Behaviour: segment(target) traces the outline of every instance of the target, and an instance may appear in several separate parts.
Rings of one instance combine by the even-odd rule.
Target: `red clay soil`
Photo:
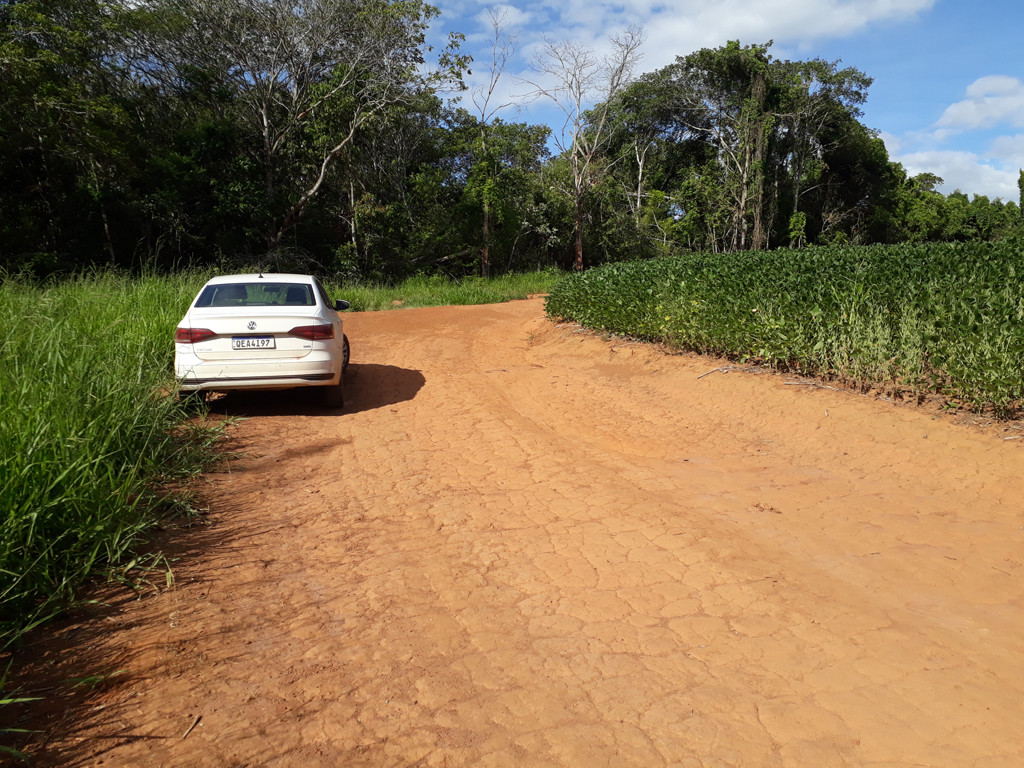
[[[36,766],[373,766],[985,766],[1024,766],[1024,452],[1018,432],[984,431],[917,409],[795,382],[785,376],[713,370],[726,364],[706,357],[667,355],[643,345],[592,336],[545,320],[539,299],[494,306],[406,310],[345,316],[354,354],[344,412],[320,411],[304,393],[224,398],[221,409],[250,417],[232,429],[237,458],[206,477],[201,490],[211,509],[206,524],[179,533],[174,541],[176,587],[137,600],[111,589],[90,617],[47,629],[27,652],[22,684],[122,671],[108,681],[70,696],[55,689],[32,724],[45,730],[28,744]]]

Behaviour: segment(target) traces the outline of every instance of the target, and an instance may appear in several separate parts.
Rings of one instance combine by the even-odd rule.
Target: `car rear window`
[[[228,283],[209,285],[204,288],[196,302],[196,307],[267,306],[314,306],[315,302],[312,287],[307,284],[285,283],[260,283]]]

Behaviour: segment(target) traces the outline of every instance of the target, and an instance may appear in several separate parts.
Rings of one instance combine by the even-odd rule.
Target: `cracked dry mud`
[[[175,589],[139,600],[115,599],[106,616],[55,631],[38,664],[126,670],[88,696],[38,744],[39,765],[120,766],[981,766],[1024,766],[1024,514],[1024,454],[1019,443],[850,393],[791,386],[781,376],[706,372],[723,363],[580,334],[544,319],[541,301],[346,315],[354,352],[345,413],[321,412],[302,394],[227,399],[225,409],[252,417],[235,426],[233,447],[245,454],[205,479],[211,525],[186,534]]]

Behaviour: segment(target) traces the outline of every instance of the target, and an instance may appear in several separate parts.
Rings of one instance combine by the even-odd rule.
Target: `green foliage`
[[[799,372],[888,385],[918,393],[939,392],[978,408],[989,406],[1002,413],[1018,407],[1024,395],[1024,256],[1018,245],[970,243],[923,246],[830,247],[752,253],[694,254],[651,261],[614,264],[564,279],[553,289],[547,303],[547,313],[598,329],[669,343],[687,349],[749,359]]]
[[[929,172],[906,178],[900,165],[894,164],[894,173],[902,180],[895,186],[890,199],[893,231],[888,239],[895,241],[918,242],[961,242],[974,240],[999,241],[1014,238],[1024,233],[1018,206],[1012,202],[1005,203],[999,199],[991,200],[983,195],[976,195],[970,201],[966,195],[957,191],[945,196],[936,189],[943,180]]]
[[[350,301],[353,311],[379,310],[416,307],[496,303],[525,298],[532,294],[545,293],[558,281],[561,274],[553,269],[527,273],[507,274],[487,279],[470,277],[454,280],[435,275],[410,278],[394,286],[351,283],[327,283],[332,295]]]
[[[791,214],[789,225],[789,239],[792,247],[801,247],[804,243],[805,239],[807,218],[805,213],[801,211]]]
[[[458,277],[572,264],[579,246],[591,265],[691,251],[716,251],[786,246],[1013,239],[1024,234],[1020,207],[1013,202],[937,192],[939,178],[927,173],[913,178],[889,159],[883,142],[858,120],[871,78],[835,62],[774,60],[769,45],[727,45],[694,53],[634,83],[578,119],[579,134],[565,153],[548,157],[548,127],[478,118],[441,100],[440,81],[457,82],[466,61],[453,34],[445,51],[431,54],[425,34],[439,11],[421,0],[303,0],[299,3],[185,0],[25,0],[0,4],[0,110],[13,118],[0,123],[0,268],[43,277],[101,265],[141,273],[234,264],[267,264],[386,284],[422,273]]]
[[[198,470],[210,456],[206,448],[214,433],[185,423],[188,413],[170,396],[173,329],[204,278],[132,280],[107,273],[42,288],[14,278],[0,284],[0,321],[5,331],[0,343],[0,521],[0,648],[67,605],[81,581],[92,573],[128,560],[143,531],[182,499],[162,487],[164,482]]]
[[[733,40],[723,47],[697,51],[656,72],[646,75],[624,92],[616,107],[622,116],[615,146],[619,162],[614,172],[640,197],[658,190],[673,198],[684,215],[673,218],[686,226],[666,228],[663,217],[646,220],[658,228],[652,236],[665,240],[670,231],[678,245],[705,250],[757,250],[791,241],[788,225],[794,214],[803,213],[809,224],[804,235],[814,235],[853,218],[849,209],[866,199],[864,185],[849,172],[841,179],[831,172],[833,157],[863,138],[852,129],[871,80],[854,68],[839,69],[836,62],[775,60],[769,53],[770,44],[745,46]]]

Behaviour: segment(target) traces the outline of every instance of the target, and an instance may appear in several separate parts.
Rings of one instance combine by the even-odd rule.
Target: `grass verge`
[[[0,284],[0,323],[5,330],[0,342],[0,507],[4,515],[0,529],[0,648],[11,646],[24,632],[53,616],[73,600],[75,588],[88,576],[131,560],[144,531],[170,511],[183,508],[185,498],[167,488],[202,469],[213,456],[214,428],[189,425],[184,408],[166,394],[171,384],[169,357],[174,326],[203,277],[131,279],[105,273],[41,287],[14,278]]]

